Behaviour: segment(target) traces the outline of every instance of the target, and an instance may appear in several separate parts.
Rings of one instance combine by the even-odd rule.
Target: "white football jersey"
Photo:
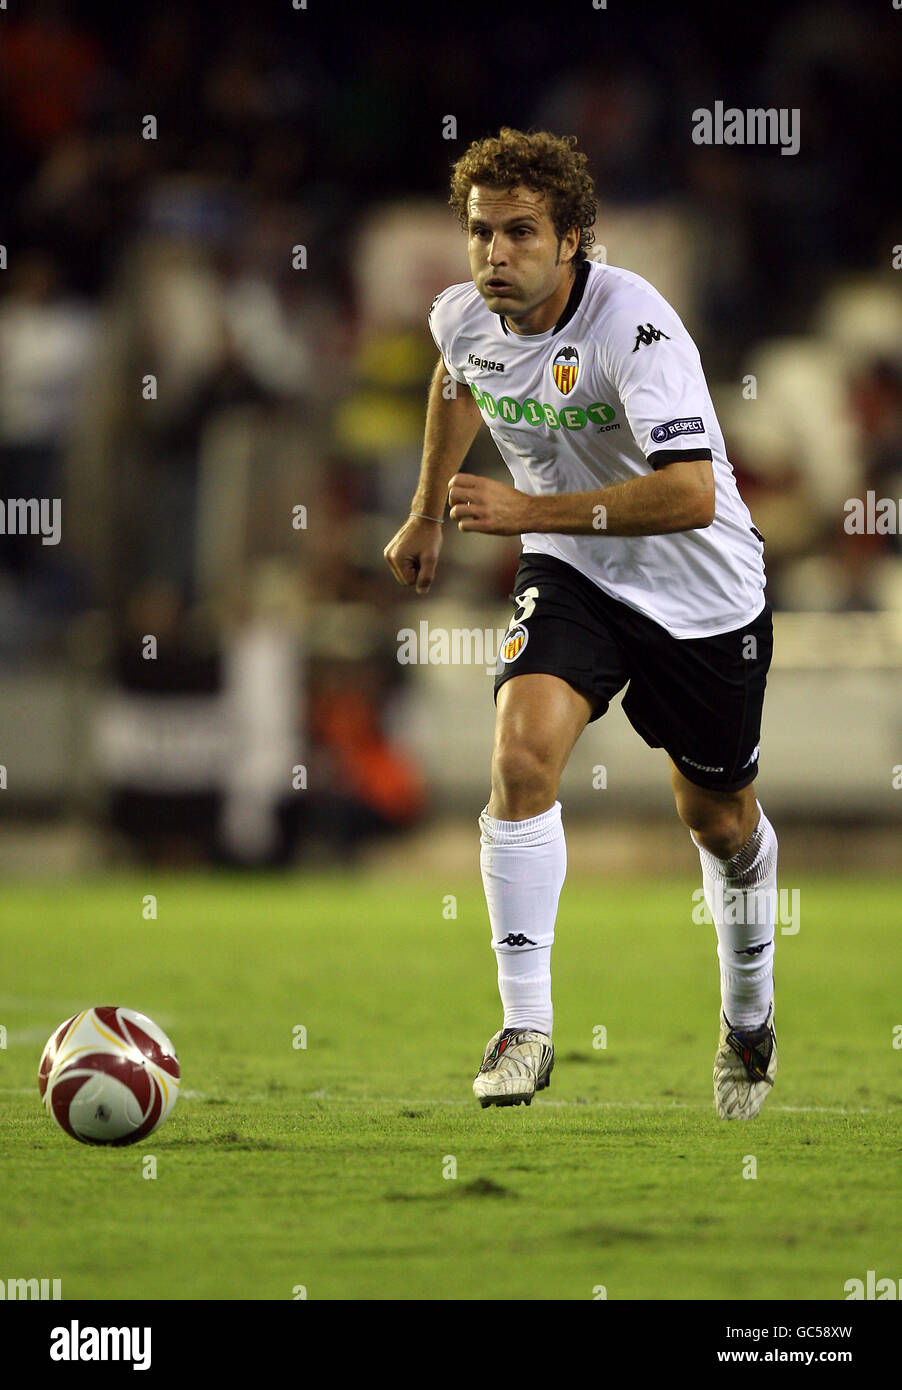
[[[710,528],[641,537],[524,533],[523,551],[552,555],[574,567],[609,595],[656,621],[678,639],[710,636],[736,629],[757,616],[764,604],[763,542],[740,495],[715,414],[697,348],[675,311],[648,282],[630,271],[588,261],[578,270],[568,305],[554,329],[531,335],[511,333],[501,315],[491,312],[472,282],[454,285],[437,295],[429,314],[430,329],[451,376],[469,387],[519,490],[534,495],[592,491],[649,473],[684,456],[712,459],[717,512]]]

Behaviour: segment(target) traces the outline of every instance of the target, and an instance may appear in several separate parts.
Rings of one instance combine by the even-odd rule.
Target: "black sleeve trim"
[[[655,451],[647,456],[647,460],[654,470],[658,469],[672,463],[682,460],[699,460],[712,461],[712,453],[710,449],[693,449],[687,450],[667,449]]]

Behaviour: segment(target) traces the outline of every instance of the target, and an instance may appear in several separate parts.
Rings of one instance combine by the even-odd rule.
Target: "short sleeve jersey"
[[[646,615],[678,638],[698,638],[735,630],[756,616],[764,605],[763,542],[738,491],[695,344],[674,309],[647,281],[629,271],[588,261],[578,271],[568,305],[554,329],[538,334],[516,334],[487,305],[473,283],[454,284],[436,297],[429,314],[430,330],[452,378],[469,388],[519,491],[534,495],[593,491],[653,472],[683,457],[710,459],[715,474],[716,513],[711,527],[642,537],[532,533],[522,535],[523,551],[553,555],[574,567],[610,596]]]

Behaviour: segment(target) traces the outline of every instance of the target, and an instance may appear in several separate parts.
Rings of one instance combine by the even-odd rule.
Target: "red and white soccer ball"
[[[87,1144],[127,1145],[141,1140],[163,1124],[177,1101],[181,1073],[174,1047],[165,1033],[144,1014],[116,1006],[99,1006],[73,1016],[57,1028],[46,1045],[39,1068],[39,1088],[46,1110],[68,1135]]]

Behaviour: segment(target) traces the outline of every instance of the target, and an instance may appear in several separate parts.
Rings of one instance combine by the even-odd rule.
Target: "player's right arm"
[[[471,446],[482,420],[482,416],[469,389],[458,383],[455,395],[447,399],[444,384],[451,378],[440,355],[433,375],[428,397],[423,453],[419,481],[411,503],[411,514],[384,550],[385,559],[399,583],[408,586],[415,585],[418,595],[428,592],[435,574],[442,542],[441,524],[447,499],[450,479],[457,473]]]

